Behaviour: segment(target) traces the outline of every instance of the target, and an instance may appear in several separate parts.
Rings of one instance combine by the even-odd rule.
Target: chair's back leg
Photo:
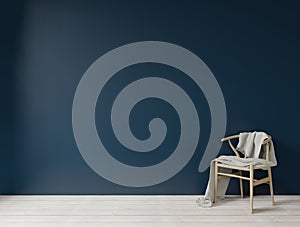
[[[244,198],[243,193],[243,182],[241,178],[239,179],[240,183],[240,188],[241,198],[243,199]],[[242,172],[243,171],[239,170],[239,175],[242,176]]]
[[[215,166],[214,173],[215,171],[214,178],[214,202],[216,205],[217,201],[218,187],[218,162],[216,161],[214,161]]]
[[[271,198],[272,200],[272,204],[273,206],[275,205],[274,196],[273,187],[272,176],[271,167],[268,167],[268,171],[269,183]]]

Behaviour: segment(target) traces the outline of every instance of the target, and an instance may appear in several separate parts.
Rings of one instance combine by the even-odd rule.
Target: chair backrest
[[[233,139],[238,139],[239,137],[239,135],[231,135],[233,136],[226,137],[221,139],[222,142],[227,141],[228,141],[230,148],[233,150],[237,157],[240,157],[240,154],[238,150],[236,150],[236,149],[233,145],[231,141]],[[270,159],[270,143],[272,140],[272,138],[269,134],[267,139],[266,139],[262,142],[262,146],[265,146],[266,148],[266,160],[269,161]]]

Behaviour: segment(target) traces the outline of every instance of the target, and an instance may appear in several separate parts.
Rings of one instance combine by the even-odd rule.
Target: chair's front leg
[[[250,165],[250,214],[254,213],[253,212],[253,196],[254,184],[253,186],[254,178],[254,174],[253,165]]]

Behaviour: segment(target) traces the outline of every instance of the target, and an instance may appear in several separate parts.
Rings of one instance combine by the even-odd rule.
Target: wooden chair
[[[220,163],[216,161],[215,164],[215,181],[214,194],[214,198],[215,204],[217,201],[218,179],[222,178],[226,178],[230,177],[239,178],[240,184],[240,188],[241,198],[244,197],[243,193],[243,189],[242,180],[246,180],[250,181],[250,214],[254,213],[253,212],[253,191],[255,186],[265,183],[269,184],[270,191],[272,202],[273,207],[274,205],[274,198],[272,178],[271,167],[263,165],[254,165],[239,167],[241,166],[234,166]],[[221,142],[228,141],[229,145],[238,158],[240,155],[233,145],[231,141],[233,139],[238,139],[240,135],[234,135],[222,139]],[[254,179],[254,171],[258,169],[263,169],[268,171],[268,176],[264,178],[258,180]],[[269,137],[263,141],[262,145],[266,147],[266,160],[269,161],[270,157],[270,141],[272,140],[271,136],[267,136]],[[230,169],[237,172],[233,173],[225,173],[219,172],[219,167]],[[242,171],[249,172],[249,177],[242,176]]]

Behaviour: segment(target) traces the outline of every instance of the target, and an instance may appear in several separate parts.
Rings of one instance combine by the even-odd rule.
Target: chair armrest
[[[238,138],[239,138],[239,135],[235,135],[227,137],[221,139],[222,142],[233,139]]]
[[[239,138],[239,135],[233,135],[231,136],[225,137],[221,139],[222,142],[227,141],[228,141],[229,145],[236,155],[238,157],[240,157],[240,154],[239,153],[232,144],[231,139],[234,139]],[[269,135],[268,134],[268,138],[263,141],[262,144],[263,145],[268,144],[272,139],[273,138]],[[267,161],[269,158],[269,148],[267,148]]]
[[[221,139],[222,142],[227,141],[228,141],[229,145],[234,153],[235,153],[237,157],[240,157],[240,154],[239,153],[232,144],[231,139],[234,139],[239,138],[239,135],[231,135],[233,136],[226,137]]]

